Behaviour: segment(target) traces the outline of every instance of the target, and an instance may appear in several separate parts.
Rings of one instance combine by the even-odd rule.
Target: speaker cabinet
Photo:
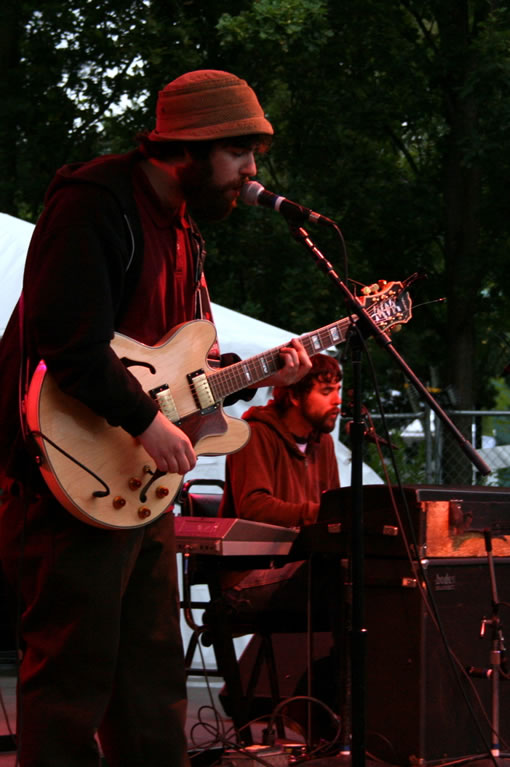
[[[446,640],[456,659],[451,662],[440,632],[426,609],[409,564],[402,560],[366,559],[365,622],[367,631],[366,676],[366,740],[368,752],[391,764],[431,764],[438,761],[487,753],[491,743],[492,683],[491,678],[459,678],[454,670],[457,666],[489,669],[493,636],[491,626],[486,626],[485,637],[480,635],[484,619],[492,617],[492,595],[488,563],[482,559],[457,559],[424,560],[424,569],[431,599],[435,602]],[[501,678],[499,699],[500,741],[503,751],[507,751],[510,738],[510,682]],[[510,558],[494,559],[499,602],[510,602]],[[503,607],[499,612],[502,623],[510,613]],[[481,710],[477,695],[481,700],[485,714]]]

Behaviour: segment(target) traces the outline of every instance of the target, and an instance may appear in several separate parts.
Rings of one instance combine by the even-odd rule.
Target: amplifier
[[[481,672],[491,669],[492,627],[487,627],[483,638],[481,634],[482,622],[492,616],[491,584],[488,563],[480,559],[437,559],[424,562],[431,598],[435,603],[444,635],[454,656],[451,662],[441,634],[425,607],[418,588],[414,587],[411,569],[405,560],[373,559],[366,560],[365,619],[367,634],[366,680],[366,738],[368,751],[386,763],[402,765],[425,765],[487,753],[491,742],[490,726],[492,711],[492,679]],[[510,743],[510,681],[501,678],[499,693],[501,751],[507,753]],[[510,596],[510,559],[498,558],[494,567],[499,599],[508,603]],[[457,669],[478,668],[481,676],[467,678]],[[503,622],[507,611],[500,611]]]
[[[398,516],[410,545],[413,556],[420,558],[486,557],[484,530],[491,532],[493,556],[510,557],[510,488],[501,488],[412,485],[404,486],[402,494],[398,487],[392,488],[397,505],[397,516],[391,502],[390,490],[385,484],[363,486],[363,512],[365,553],[370,556],[406,557]],[[332,535],[350,533],[352,529],[352,487],[323,492],[318,521],[328,525]]]

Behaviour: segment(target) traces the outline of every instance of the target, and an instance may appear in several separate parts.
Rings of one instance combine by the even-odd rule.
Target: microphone
[[[271,208],[282,214],[287,220],[291,224],[299,225],[308,221],[329,226],[337,226],[334,221],[310,209],[293,202],[283,197],[266,190],[261,184],[255,181],[247,181],[241,186],[240,195],[242,201],[246,204]]]

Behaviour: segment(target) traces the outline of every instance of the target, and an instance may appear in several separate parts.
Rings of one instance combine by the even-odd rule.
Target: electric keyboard
[[[298,534],[298,529],[284,527],[237,518],[217,518],[193,516],[175,516],[175,530],[177,551],[183,553],[206,554],[221,556],[284,556],[288,555]]]

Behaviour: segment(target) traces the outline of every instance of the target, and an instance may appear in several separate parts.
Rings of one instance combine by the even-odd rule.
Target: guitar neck
[[[227,396],[248,387],[253,386],[279,370],[281,366],[280,352],[284,345],[277,347],[214,372],[207,376],[215,401],[223,400]],[[301,336],[300,340],[309,356],[316,354],[330,347],[345,341],[348,329],[352,321],[348,317],[313,332]]]

